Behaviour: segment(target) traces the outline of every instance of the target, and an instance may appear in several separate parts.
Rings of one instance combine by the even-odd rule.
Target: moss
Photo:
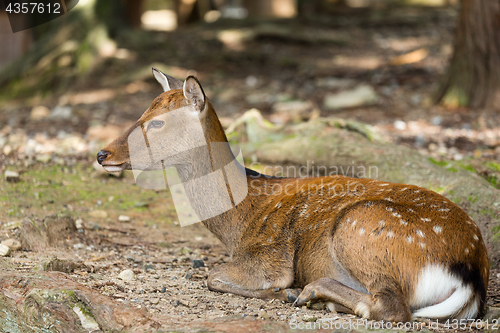
[[[448,166],[448,162],[444,161],[439,161],[431,157],[430,156],[429,161],[432,163],[439,166],[444,167]]]
[[[62,167],[58,165],[46,165],[36,164],[23,173],[22,181],[17,183],[5,183],[0,194],[0,201],[5,203],[1,212],[0,217],[13,216],[21,217],[28,216],[27,211],[32,216],[44,216],[54,212],[64,212],[68,215],[93,220],[89,217],[88,212],[95,209],[105,210],[111,218],[115,218],[119,215],[128,215],[133,219],[139,217],[144,220],[161,221],[171,221],[177,218],[176,213],[171,200],[169,191],[159,191],[145,190],[135,185],[132,173],[126,173],[122,179],[110,176],[95,176],[93,169],[84,164],[79,164],[72,167]],[[137,207],[138,201],[146,204]]]
[[[470,202],[474,203],[478,202],[479,198],[476,196],[469,196],[468,195],[467,200]]]

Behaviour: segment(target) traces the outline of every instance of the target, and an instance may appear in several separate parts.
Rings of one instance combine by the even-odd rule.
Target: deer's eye
[[[156,128],[157,129],[163,127],[164,123],[166,122],[158,120],[153,120],[153,122],[152,120],[148,126],[148,129],[152,128]]]

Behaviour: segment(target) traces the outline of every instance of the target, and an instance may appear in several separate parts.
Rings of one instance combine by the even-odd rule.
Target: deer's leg
[[[331,278],[322,278],[305,286],[305,287],[295,303],[300,306],[310,301],[323,300],[331,301],[342,306],[347,308],[360,317],[378,320],[382,320],[400,322],[408,322],[411,318],[411,312],[403,294],[397,287],[389,288],[376,292],[371,295],[362,293],[347,286]]]
[[[264,299],[278,299],[287,302],[294,302],[300,293],[300,289],[293,289],[289,288],[293,281],[293,272],[290,272],[286,269],[273,268],[272,272],[267,271],[265,277],[263,271],[249,266],[236,262],[227,263],[216,268],[211,271],[208,277],[207,284],[209,290],[235,294],[243,296]]]

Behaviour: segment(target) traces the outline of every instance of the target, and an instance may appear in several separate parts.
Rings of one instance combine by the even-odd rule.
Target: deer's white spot
[[[468,253],[470,252],[468,248],[464,248],[466,249],[464,250],[466,254],[470,254]]]
[[[438,211],[443,212],[447,212],[451,210],[447,208],[440,208],[442,209],[438,209]]]
[[[416,234],[420,237],[422,238],[426,236],[425,235],[421,230],[416,230]]]
[[[362,227],[359,231],[359,234],[362,235],[366,232],[365,231]]]
[[[413,237],[412,236],[408,236],[407,238],[407,242],[409,243],[413,243]]]
[[[392,212],[394,209],[391,207],[386,207],[386,210],[390,212]]]
[[[428,218],[422,218],[420,219],[424,222],[429,222],[432,220]]]
[[[268,243],[272,243],[273,239],[272,237],[269,237],[267,241]]]
[[[420,193],[422,191],[420,190],[415,190],[414,193]]]
[[[382,221],[379,221],[378,225],[380,226],[384,226],[385,224],[385,220],[380,220]]]
[[[275,208],[280,208],[281,206],[281,202],[278,202],[275,206]]]
[[[381,183],[383,184],[379,184],[379,186],[387,186],[390,184],[388,183]]]
[[[420,247],[423,249],[426,247],[426,244],[421,242],[419,242]]]
[[[352,228],[353,227],[356,225],[357,221],[358,220],[354,220],[351,224]]]
[[[401,226],[402,225],[408,225],[408,222],[402,219],[400,221]]]
[[[422,203],[414,204],[414,206],[419,207],[425,205],[425,204],[423,201]]]
[[[415,213],[416,211],[410,208],[408,208],[408,212]]]
[[[269,215],[267,215],[263,217],[263,222],[265,222],[267,220],[268,216]]]
[[[387,237],[392,238],[394,238],[394,232],[390,231],[388,232],[387,233]]]
[[[395,201],[391,198],[387,197],[386,199],[385,197],[385,200],[390,202],[394,202]]]
[[[404,191],[408,189],[409,188],[405,187],[400,190],[400,191]]]
[[[395,212],[393,212],[392,215],[398,218],[402,217],[401,216],[399,213]]]
[[[440,234],[442,231],[442,227],[438,226],[434,226],[433,229],[436,234]]]
[[[475,245],[473,243],[469,242],[470,247],[473,249],[475,249]]]
[[[413,200],[412,201],[412,202],[416,202],[421,200],[424,198],[421,197],[419,197]]]
[[[478,241],[479,239],[477,235],[475,234],[474,233],[473,237],[475,241]]]

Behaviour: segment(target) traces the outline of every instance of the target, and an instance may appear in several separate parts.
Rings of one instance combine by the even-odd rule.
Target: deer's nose
[[[102,150],[97,153],[97,159],[98,163],[102,165],[102,164],[104,161],[111,153],[107,151]]]

